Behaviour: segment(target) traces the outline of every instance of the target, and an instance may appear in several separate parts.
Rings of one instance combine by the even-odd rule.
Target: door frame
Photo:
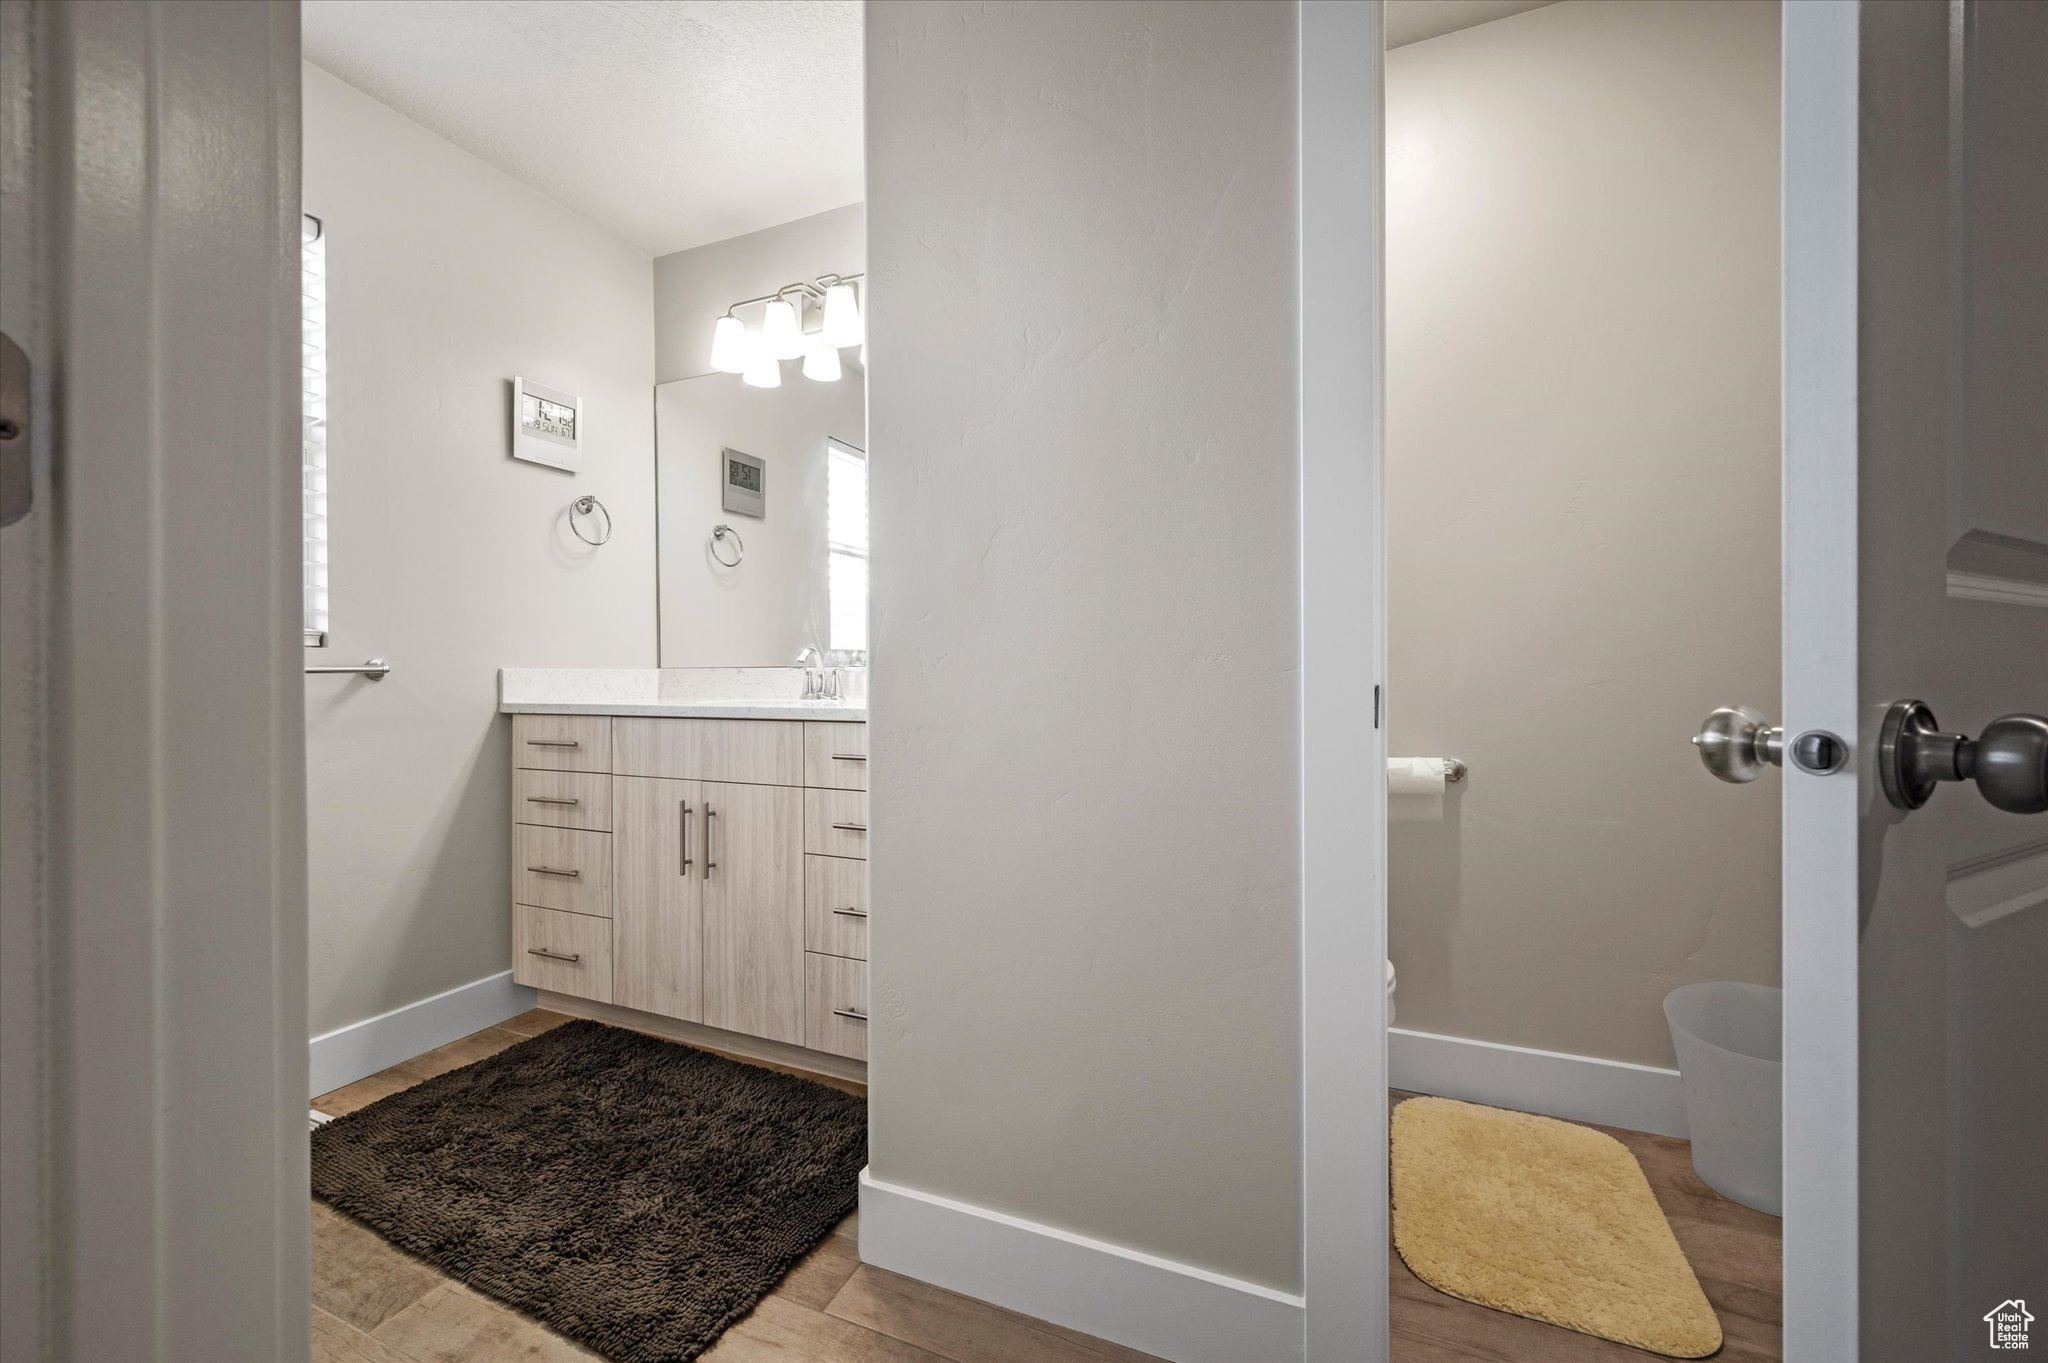
[[[48,1359],[307,1359],[311,1349],[306,1012],[299,253],[299,32],[297,0],[61,4],[3,0],[7,75],[4,321],[35,367],[30,422],[37,460],[34,508],[5,529],[4,798],[8,1028],[0,1075],[6,1142],[6,1323],[0,1353]]]
[[[1383,469],[1383,3],[1303,0],[1300,7],[1300,246],[1302,943],[1303,1085],[1302,1218],[1305,1357],[1312,1360],[1386,1360],[1389,1351],[1386,1025],[1382,974],[1387,934],[1385,784],[1357,777],[1385,767],[1385,599]],[[1786,728],[1857,735],[1856,630],[1858,0],[1808,0],[1781,6],[1783,457],[1783,703]],[[1783,812],[1783,902],[1784,1357],[1852,1357],[1857,1349],[1857,782],[1805,779],[1787,771]]]
[[[1388,1353],[1387,1022],[1383,970],[1387,952],[1386,846],[1385,737],[1385,593],[1382,454],[1383,139],[1383,16],[1381,0],[1302,0],[1299,11],[1299,251],[1298,255],[1301,635],[1302,1260],[1304,1352],[1312,1360],[1376,1363]]]
[[[1858,743],[1858,374],[1860,9],[1857,0],[1807,0],[1781,5],[1781,278],[1782,414],[1781,701],[1786,735],[1822,728]],[[1781,799],[1782,1169],[1782,1356],[1789,1360],[1859,1356],[1859,781],[1816,777],[1786,764]]]

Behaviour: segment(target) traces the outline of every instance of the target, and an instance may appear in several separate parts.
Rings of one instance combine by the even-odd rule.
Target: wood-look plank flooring
[[[846,1218],[777,1288],[703,1356],[704,1363],[1009,1363],[1018,1359],[1056,1363],[1148,1363],[1150,1356],[861,1264],[857,1254],[857,1213]],[[357,1223],[317,1202],[313,1204],[313,1356],[316,1363],[562,1363],[601,1357],[397,1249]],[[537,1009],[316,1098],[311,1108],[337,1117],[570,1020],[565,1015]],[[807,1075],[851,1092],[865,1093],[861,1083]]]
[[[1146,1355],[859,1263],[856,1215],[850,1216],[705,1356],[706,1363],[1142,1363]],[[314,1363],[493,1363],[510,1358],[542,1363],[599,1357],[408,1255],[346,1217],[314,1203]],[[1684,1140],[1602,1127],[1634,1152],[1723,1325],[1726,1341],[1716,1363],[1776,1363],[1780,1358],[1780,1222],[1723,1198],[1697,1180]],[[1391,1354],[1396,1363],[1620,1363],[1656,1355],[1451,1298],[1422,1283],[1390,1252]],[[537,1009],[314,1099],[312,1108],[336,1117],[568,1021],[565,1015]],[[865,1092],[858,1082],[824,1079],[850,1092]]]
[[[1714,1363],[1777,1363],[1781,1358],[1781,1220],[1730,1201],[1702,1183],[1692,1169],[1688,1141],[1618,1128],[1595,1126],[1620,1141],[1634,1154],[1721,1322],[1726,1340]],[[1451,1298],[1419,1280],[1395,1253],[1390,1253],[1390,1331],[1394,1363],[1621,1363],[1661,1357],[1645,1351]],[[1416,1095],[1397,1092],[1390,1095],[1394,1104]]]

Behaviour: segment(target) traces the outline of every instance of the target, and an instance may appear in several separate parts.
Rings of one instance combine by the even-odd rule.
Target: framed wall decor
[[[582,460],[583,417],[580,397],[516,376],[512,382],[512,456],[574,473],[580,471]]]
[[[722,508],[727,511],[759,518],[765,517],[765,462],[761,459],[730,448],[721,450]]]

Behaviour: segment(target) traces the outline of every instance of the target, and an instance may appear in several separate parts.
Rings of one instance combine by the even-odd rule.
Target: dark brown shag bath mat
[[[866,1101],[850,1093],[623,1029],[579,1019],[329,1122],[312,1133],[312,1194],[451,1275],[619,1363],[664,1363],[695,1358],[753,1306],[856,1205],[858,1173],[866,1158]]]

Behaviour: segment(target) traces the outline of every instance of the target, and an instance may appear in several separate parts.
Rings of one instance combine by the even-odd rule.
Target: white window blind
[[[833,438],[828,441],[828,499],[827,512],[830,648],[834,650],[867,651],[868,578],[869,558],[867,463],[863,452]]]
[[[305,644],[309,647],[324,645],[329,625],[327,453],[326,415],[327,387],[325,252],[326,239],[321,221],[309,215],[302,222],[302,425],[303,583]]]

